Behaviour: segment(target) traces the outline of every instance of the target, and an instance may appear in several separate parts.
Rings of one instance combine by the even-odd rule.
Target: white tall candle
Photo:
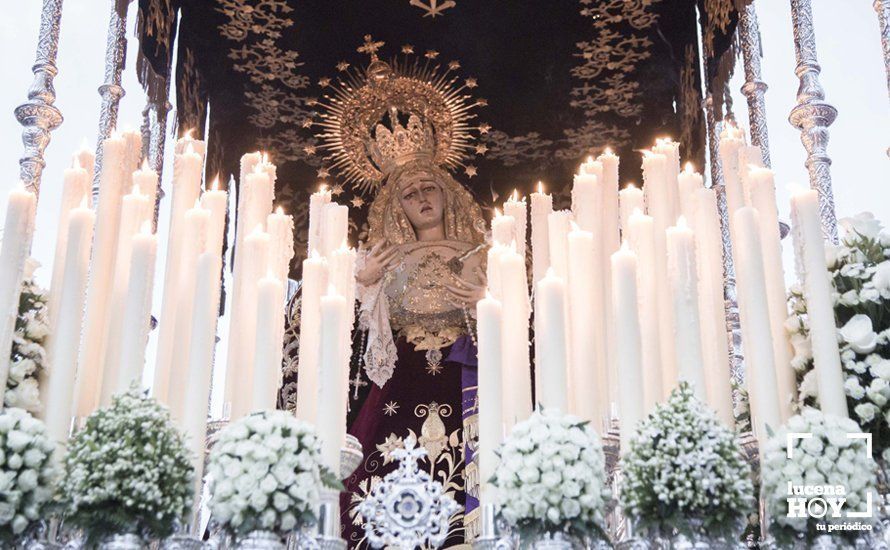
[[[206,190],[201,196],[201,206],[205,209],[210,211],[210,220],[208,228],[207,241],[207,250],[221,253],[223,245],[226,222],[226,216],[228,208],[228,193],[224,190],[220,190],[218,180],[214,180],[210,189]]]
[[[736,212],[732,219],[737,239],[734,250],[742,336],[744,344],[746,369],[745,380],[751,403],[752,424],[762,452],[769,430],[775,431],[781,423],[775,368],[772,352],[771,336],[759,231],[757,211],[750,207],[743,207]],[[842,379],[839,384],[840,391],[844,392]],[[824,269],[824,255],[822,260]]]
[[[319,360],[320,330],[320,300],[328,284],[328,275],[327,260],[314,252],[303,261],[302,303],[300,313],[300,343],[298,354],[298,374],[296,416],[300,419],[316,425],[318,410]]]
[[[135,129],[125,129],[121,134],[125,142],[124,170],[127,177],[139,168],[142,160],[142,135],[140,131]]]
[[[209,402],[220,295],[220,274],[222,267],[220,250],[209,250],[200,256],[198,262],[193,313],[191,321],[193,343],[189,350],[188,367],[185,379],[187,402],[191,405],[185,408],[181,426],[185,434],[195,470],[195,494],[201,492],[203,472],[208,410],[205,404]]]
[[[848,417],[848,412],[837,340],[837,333],[832,296],[833,289],[825,262],[825,245],[821,230],[818,197],[816,190],[808,189],[794,193],[791,200],[796,254],[801,272],[798,277],[803,281],[816,375],[819,403],[823,412],[837,416]]]
[[[329,278],[329,285],[333,287],[337,294],[344,297],[348,306],[348,310],[341,333],[343,340],[340,347],[341,351],[344,355],[344,361],[347,366],[342,372],[344,387],[348,388],[349,378],[349,370],[348,365],[352,354],[351,333],[354,323],[354,308],[356,292],[355,272],[356,254],[355,250],[347,247],[345,241],[341,247],[333,251],[328,258]],[[348,409],[348,394],[343,393],[343,407]]]
[[[198,154],[203,158],[206,154],[206,141],[193,138],[194,129],[188,129],[183,135],[179,137],[174,145],[174,154],[181,155],[189,149]]]
[[[211,211],[204,209],[197,200],[194,207],[186,212],[184,220],[184,241],[181,259],[181,268],[178,280],[169,282],[177,286],[177,317],[174,321],[175,325],[174,348],[187,357],[192,343],[191,329],[193,312],[198,258],[206,250]],[[178,360],[166,373],[167,379],[159,379],[159,374],[156,370],[154,388],[159,399],[168,404],[172,418],[181,419],[186,408],[191,405],[186,401],[186,389],[184,384],[175,382],[186,377],[184,370],[188,365]]]
[[[604,254],[610,254],[618,250],[620,242],[619,237],[619,226],[620,222],[619,207],[619,157],[608,148],[596,159],[602,166],[602,177],[601,182],[603,197],[603,211],[602,218],[604,249]]]
[[[588,231],[594,234],[594,238],[598,240],[602,239],[603,194],[603,187],[600,182],[603,175],[603,164],[589,157],[579,168],[579,172],[574,175],[572,191],[572,209],[574,220],[582,230]]]
[[[519,198],[518,193],[515,189],[510,199],[505,202],[504,207],[504,215],[512,217],[514,219],[512,240],[516,240],[517,250],[524,258],[526,254],[527,226],[527,207],[525,198]],[[508,242],[503,244],[510,244]]]
[[[726,122],[721,133],[719,147],[724,179],[727,207],[730,218],[734,215],[735,211],[745,205],[744,195],[739,170],[739,149],[744,146],[744,133],[730,122]]]
[[[715,191],[711,188],[699,188],[694,190],[690,198],[694,215],[692,224],[695,230],[696,261],[699,284],[699,308],[701,319],[702,352],[704,359],[706,392],[709,405],[718,413],[718,417],[728,426],[734,426],[730,364],[724,300],[722,244],[720,222]]]
[[[643,191],[639,188],[632,184],[627,184],[619,193],[620,217],[620,226],[622,233],[628,230],[630,216],[637,210],[645,211]]]
[[[267,217],[267,230],[271,237],[272,246],[270,260],[273,273],[278,280],[283,282],[287,280],[290,270],[290,263],[294,255],[294,223],[293,216],[285,214],[280,207]]]
[[[669,209],[670,217],[673,220],[681,214],[678,190],[678,179],[680,171],[680,165],[679,142],[673,141],[670,137],[666,138],[657,139],[652,151],[665,157],[665,169],[664,173],[665,193],[667,200],[665,207]]]
[[[185,217],[188,210],[192,209],[199,197],[202,167],[202,156],[193,150],[193,144],[187,144],[183,153],[175,155],[172,188],[172,203],[167,248],[161,311],[159,319],[157,355],[152,392],[154,396],[164,403],[168,402],[168,384],[175,360],[177,336],[177,320],[182,316],[179,310],[185,245],[189,238],[185,226]]]
[[[532,412],[531,377],[529,351],[529,301],[524,259],[512,248],[502,253],[499,259],[502,285],[504,323],[502,336],[504,391],[504,404],[508,409],[505,415],[508,429],[518,422],[526,419]]]
[[[253,316],[251,312],[245,313],[245,310],[253,310],[254,305],[245,300],[243,295],[243,285],[246,281],[245,270],[250,268],[246,264],[247,258],[240,251],[244,249],[244,242],[249,233],[257,228],[264,230],[268,215],[272,209],[274,191],[272,181],[267,172],[263,170],[262,153],[249,153],[241,157],[241,181],[238,196],[236,231],[236,239],[233,255],[233,276],[230,324],[237,323],[243,315]],[[252,360],[252,355],[242,357],[238,350],[243,350],[246,344],[253,341],[252,326],[250,331],[230,330],[227,357],[225,392],[225,402],[231,404],[236,400],[235,394],[244,390],[237,386],[235,377],[240,368],[237,364]],[[265,267],[259,276],[263,276],[266,272]]]
[[[322,247],[323,254],[327,255],[340,247],[342,243],[346,241],[348,236],[348,206],[333,203],[329,203],[324,206],[322,211],[324,220],[323,224]]]
[[[568,294],[571,298],[568,307],[569,316],[570,374],[572,394],[570,401],[574,413],[584,419],[593,422],[594,428],[599,429],[603,421],[608,419],[610,412],[608,368],[606,363],[603,304],[601,292],[603,274],[599,260],[601,250],[592,233],[574,226],[567,236],[568,246]]]
[[[505,215],[501,214],[496,210],[491,222],[492,242],[503,246],[508,246],[514,241],[515,235],[515,231],[516,219],[509,215]]]
[[[751,183],[749,179],[752,169],[763,168],[761,150],[759,146],[753,146],[743,145],[737,150],[739,179],[742,189],[743,197],[745,205],[757,207],[751,201],[750,189]]]
[[[614,326],[613,312],[609,305],[612,293],[611,287],[612,283],[609,273],[610,255],[619,249],[619,195],[618,172],[619,158],[608,148],[596,159],[602,164],[602,174],[600,182],[603,210],[600,220],[601,238],[600,257],[597,262],[600,266],[602,285],[600,291],[604,314],[604,324],[605,356],[607,364],[609,385],[610,415],[614,404],[618,401],[618,388],[617,353]]]
[[[283,323],[283,307],[285,296],[284,285],[271,270],[268,275],[258,281],[257,302],[256,344],[254,358],[253,392],[251,410],[275,410],[282,371],[282,341],[280,337]]]
[[[706,401],[706,389],[704,375],[704,364],[702,355],[701,332],[698,305],[698,285],[695,253],[694,234],[681,215],[676,226],[668,228],[666,232],[666,240],[668,259],[668,270],[667,275],[670,282],[671,298],[673,305],[676,340],[676,361],[679,379],[689,382],[700,400]]]
[[[571,228],[572,216],[572,212],[565,210],[551,212],[548,216],[548,234],[550,263],[549,266],[554,268],[557,276],[567,280],[568,276],[568,252],[567,248],[568,244],[567,236]]]
[[[501,288],[500,265],[499,257],[508,247],[495,243],[487,251],[486,275],[488,290],[493,297],[500,300],[502,296]]]
[[[663,399],[665,388],[662,379],[663,370],[661,365],[662,357],[660,350],[658,305],[657,295],[659,290],[657,264],[657,258],[654,251],[654,220],[637,209],[628,219],[627,240],[638,259],[637,282],[638,306],[638,315],[640,322],[642,349],[642,361],[644,377],[643,390],[645,413],[649,415],[654,409],[655,405]]]
[[[118,251],[116,256],[108,316],[108,323],[102,370],[100,400],[100,406],[110,405],[112,395],[119,390],[118,378],[122,349],[122,334],[127,328],[124,322],[125,311],[131,299],[142,300],[142,296],[130,296],[130,287],[134,280],[144,276],[140,273],[131,273],[131,263],[134,239],[147,221],[150,226],[154,205],[147,195],[142,194],[138,186],[134,185],[131,193],[124,196],[122,200],[118,239]]]
[[[489,481],[493,476],[499,461],[496,452],[503,440],[505,432],[502,390],[503,392],[501,335],[502,317],[502,307],[499,301],[488,295],[477,303],[478,378],[478,399],[479,442],[477,450],[479,458],[481,504],[495,503],[495,488]]]
[[[92,413],[98,405],[101,387],[102,363],[110,302],[108,298],[113,281],[122,198],[128,178],[124,171],[125,140],[116,134],[103,142],[102,165],[90,271],[87,290],[85,317],[76,383],[77,416],[86,416]]]
[[[645,151],[642,164],[644,180],[644,191],[649,215],[654,219],[654,250],[656,266],[656,273],[667,273],[666,229],[675,223],[676,218],[673,212],[665,174],[667,161],[664,155]],[[658,288],[656,296],[659,326],[659,344],[661,353],[662,381],[664,389],[663,397],[667,397],[676,385],[678,378],[678,367],[676,362],[673,311],[669,281],[666,276],[656,277]]]
[[[542,332],[537,335],[536,342],[540,349],[541,363],[535,366],[541,370],[540,379],[541,386],[537,389],[538,401],[544,408],[555,408],[563,412],[568,412],[568,377],[566,319],[566,288],[565,281],[555,275],[552,268],[545,277],[537,283],[537,314],[541,321],[540,327]]]
[[[309,218],[308,239],[308,253],[318,250],[321,250],[323,229],[323,217],[322,212],[325,205],[331,202],[331,192],[326,186],[322,185],[319,190],[310,196]]]
[[[790,363],[793,355],[789,338],[783,326],[788,317],[788,312],[780,235],[773,174],[771,170],[751,165],[746,178],[746,190],[751,204],[758,212],[763,261],[768,305],[770,316],[770,327],[773,338],[773,353],[776,370],[782,420],[786,421],[792,414],[792,403],[797,401],[796,374]]]
[[[140,168],[132,173],[132,182],[134,186],[138,187],[141,193],[147,196],[148,200],[151,206],[149,219],[153,218],[154,211],[158,193],[158,175],[154,170],[150,169],[146,159]]]
[[[539,181],[537,192],[531,194],[531,218],[532,232],[531,236],[533,264],[533,281],[536,282],[544,276],[550,266],[548,217],[553,210],[552,205],[552,195],[543,193],[543,186]]]
[[[75,153],[75,157],[77,160],[77,164],[87,172],[87,180],[91,186],[94,177],[95,159],[95,154],[88,144],[85,138],[79,151]]]
[[[316,423],[322,443],[322,461],[333,472],[340,472],[340,453],[345,443],[346,425],[346,410],[343,406],[343,396],[347,391],[344,382],[343,370],[348,368],[342,352],[343,326],[348,314],[348,305],[345,297],[336,294],[331,288],[328,294],[320,298],[320,374],[318,389],[318,402],[319,408]]]
[[[683,170],[678,177],[678,189],[680,208],[681,214],[688,220],[693,220],[695,217],[693,209],[693,203],[692,196],[697,189],[703,188],[703,178],[701,174],[694,171],[691,163],[687,163]]]
[[[239,312],[240,317],[233,321],[241,332],[234,355],[229,357],[229,366],[232,370],[229,379],[233,381],[231,400],[230,419],[235,420],[249,414],[253,395],[255,337],[256,333],[257,314],[256,305],[258,287],[257,282],[269,271],[270,235],[263,231],[261,225],[257,225],[252,233],[244,239],[242,251],[245,266],[241,274],[241,294],[244,306]]]
[[[45,405],[43,415],[49,437],[60,446],[64,444],[70,432],[74,397],[72,390],[75,381],[79,343],[83,322],[83,308],[85,299],[92,232],[95,219],[94,211],[85,206],[70,210],[67,217],[65,264],[65,270],[59,281],[62,286],[58,290],[58,305],[55,317],[55,328],[49,335],[47,345],[47,375],[45,379],[43,401]],[[59,446],[58,457],[64,448]]]
[[[120,359],[117,375],[117,388],[112,391],[117,394],[127,390],[134,381],[140,386],[145,362],[145,355],[150,327],[152,296],[157,248],[157,236],[150,232],[150,225],[147,221],[143,227],[143,232],[132,237],[131,276],[123,319],[124,329],[121,334]]]
[[[63,186],[59,216],[57,223],[56,243],[47,308],[51,333],[53,332],[63,284],[62,278],[65,270],[65,256],[67,249],[67,238],[69,229],[68,218],[71,211],[79,207],[85,200],[88,207],[92,181],[88,179],[88,172],[78,164],[78,157],[75,157],[73,166],[65,170],[63,176]]]
[[[619,412],[621,448],[626,450],[636,430],[636,426],[644,416],[644,384],[642,354],[642,343],[638,310],[637,279],[637,255],[629,249],[626,244],[611,256],[612,304],[616,326],[617,349],[616,359],[621,377],[619,384]]]

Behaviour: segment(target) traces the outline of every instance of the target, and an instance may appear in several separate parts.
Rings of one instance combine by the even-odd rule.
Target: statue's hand
[[[394,268],[401,259],[397,247],[387,244],[382,240],[373,246],[365,261],[364,268],[356,274],[356,281],[364,286],[369,286],[374,284],[380,280],[386,271]]]
[[[450,295],[455,306],[462,308],[468,308],[474,311],[477,302],[485,297],[487,285],[485,274],[478,266],[474,271],[479,279],[479,283],[470,282],[462,278],[457,277],[457,285],[444,285]]]

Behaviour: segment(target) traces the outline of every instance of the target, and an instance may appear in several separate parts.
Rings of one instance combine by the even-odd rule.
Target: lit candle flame
[[[276,207],[276,214],[280,216],[280,215],[284,215],[284,211],[282,207],[280,205]]]
[[[623,239],[622,242],[620,249],[622,253],[627,253],[631,252],[630,245],[629,247],[628,239]]]
[[[195,151],[193,146],[191,142],[189,142],[186,147],[185,152],[187,154],[195,154]]]
[[[500,218],[501,216],[501,214],[497,207],[495,207],[494,210],[494,217],[496,218]]]
[[[146,172],[150,171],[150,168],[148,162],[148,158],[144,159],[143,160],[141,168],[141,171]]]
[[[606,147],[604,150],[604,154],[608,156],[614,155],[613,154],[612,150],[610,147]]]
[[[682,215],[680,215],[677,219],[676,226],[677,228],[684,229],[688,228],[686,217]]]
[[[219,191],[219,187],[220,185],[219,180],[219,176],[217,175],[213,180],[211,186],[211,190],[214,191]]]
[[[543,185],[542,181],[538,181],[537,184],[537,191],[539,194],[543,194],[544,193],[543,189]]]
[[[628,182],[626,186],[625,185],[625,189],[635,189],[637,188],[635,184],[632,182]]]
[[[319,193],[325,193],[327,190],[327,184],[323,183],[322,182],[319,186]]]
[[[691,174],[694,173],[694,167],[692,163],[688,161],[685,165],[684,170],[687,174]]]
[[[511,196],[511,200],[514,201],[518,201],[518,190],[516,189],[514,189],[512,194]]]
[[[194,139],[192,135],[194,131],[194,128],[190,128],[186,130],[181,138],[182,139],[186,141],[190,141]]]

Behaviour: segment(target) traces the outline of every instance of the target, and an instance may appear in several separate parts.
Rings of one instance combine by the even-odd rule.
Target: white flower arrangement
[[[681,382],[665,403],[659,404],[654,412],[641,422],[621,460],[623,476],[620,498],[622,509],[641,528],[668,536],[677,533],[722,537],[738,535],[743,529],[754,503],[752,473],[736,441],[734,432],[722,425],[714,413],[696,399],[689,383]]]
[[[815,524],[837,523],[850,521],[845,512],[865,510],[870,493],[874,512],[871,518],[856,518],[864,523],[873,522],[880,504],[876,486],[876,463],[868,452],[865,438],[849,438],[846,434],[860,432],[859,426],[851,419],[826,415],[816,409],[805,407],[801,413],[789,419],[767,443],[761,468],[762,484],[762,495],[767,504],[771,522],[770,529],[779,544],[790,545],[792,540],[801,538],[809,542],[824,531],[817,530]],[[829,494],[828,485],[835,494],[842,488],[840,498],[846,498],[841,516],[834,518],[830,512],[821,518],[813,518],[806,514],[801,517],[790,517],[788,500],[798,494],[795,487],[800,487],[802,492],[806,485],[812,489],[808,496],[799,496],[805,499],[811,498],[817,487],[822,489],[819,494]],[[863,532],[837,529],[831,535],[854,539]],[[788,439],[788,433],[811,433],[813,437]],[[787,457],[791,445],[791,458]]]
[[[292,414],[285,411],[266,411],[250,415],[235,422],[220,431],[211,451],[207,470],[211,496],[209,504],[212,520],[239,537],[257,529],[283,534],[314,520],[323,485],[342,490],[342,484],[322,464],[320,441],[311,425],[296,419]]]
[[[553,409],[535,412],[526,420],[515,425],[499,451],[500,462],[492,481],[497,489],[500,512],[506,521],[520,531],[521,538],[527,539],[547,533],[564,532],[572,536],[602,536],[602,525],[610,492],[605,480],[605,464],[603,450],[599,439],[588,423],[570,415],[564,415]]]
[[[24,535],[27,529],[41,519],[46,505],[52,500],[57,474],[52,461],[52,456],[55,445],[46,433],[45,425],[25,411],[17,408],[6,408],[0,414],[0,542],[10,546]]]
[[[114,397],[110,406],[98,410],[87,418],[85,426],[69,442],[65,465],[65,477],[60,485],[67,520],[83,530],[92,544],[110,535],[132,533],[148,538],[163,538],[171,534],[177,521],[184,517],[190,508],[193,489],[193,469],[184,437],[173,425],[167,410],[152,399],[141,395],[136,389]]]
[[[33,279],[33,272],[37,265],[36,261],[30,259],[26,265],[26,271],[19,302],[19,310],[12,341],[12,350],[10,367],[4,397],[4,406],[21,408],[33,413],[41,409],[38,386],[38,376],[45,369],[46,351],[44,347],[49,331],[47,311],[47,296],[45,290],[37,286]]]
[[[828,250],[827,264],[834,288],[835,311],[848,406],[852,416],[864,430],[873,434],[873,450],[876,456],[883,454],[885,460],[890,460],[890,235],[869,212],[839,221],[845,230],[841,244]],[[799,408],[818,405],[815,376],[805,300],[800,286],[793,286],[790,293],[791,315],[786,324],[795,353],[792,363],[798,374]]]

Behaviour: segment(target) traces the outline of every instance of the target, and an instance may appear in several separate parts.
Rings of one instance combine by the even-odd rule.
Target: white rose
[[[555,488],[561,484],[562,480],[562,476],[557,472],[553,471],[549,471],[544,473],[541,477],[541,483],[546,487],[550,489]]]
[[[857,405],[854,409],[855,412],[863,422],[869,422],[873,420],[875,415],[879,410],[874,404],[868,403],[864,403]]]
[[[839,222],[847,233],[844,237],[844,242],[850,245],[854,245],[860,236],[863,238],[875,240],[880,235],[882,228],[881,222],[877,220],[871,212],[863,212],[853,217],[847,218],[842,218]]]
[[[854,399],[859,400],[865,395],[865,391],[860,384],[858,379],[854,377],[849,377],[845,382],[844,387],[845,391],[848,395]]]
[[[876,266],[875,272],[872,278],[872,283],[877,290],[881,292],[890,292],[890,260],[885,260]]]
[[[866,354],[870,353],[875,349],[877,342],[877,335],[873,330],[872,320],[867,315],[861,314],[856,314],[840,329],[840,333],[845,342],[847,342],[854,351],[861,354]]]

